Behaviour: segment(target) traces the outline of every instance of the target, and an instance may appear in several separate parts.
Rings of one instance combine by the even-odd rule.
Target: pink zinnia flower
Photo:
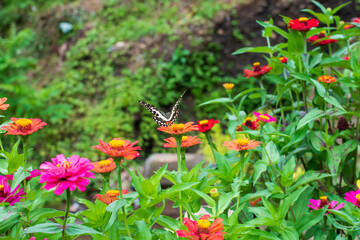
[[[0,98],[0,110],[6,110],[9,106],[9,104],[3,104],[6,102],[7,98],[5,96],[4,98]]]
[[[326,206],[328,206],[328,209],[337,210],[344,208],[344,203],[337,205],[339,203],[336,201],[331,201],[330,203],[327,196],[321,196],[319,200],[311,199],[309,200],[310,204],[308,207],[313,209],[318,210],[323,208]],[[331,212],[327,212],[323,215],[325,215]]]
[[[31,237],[31,238],[28,239],[30,240],[36,240],[36,238],[35,237]],[[50,240],[48,238],[44,238],[43,240]]]
[[[113,138],[109,143],[103,142],[105,141],[99,140],[100,145],[94,146],[91,148],[97,149],[112,157],[122,157],[128,160],[131,160],[135,158],[140,156],[138,150],[141,150],[141,147],[137,146],[133,147],[140,141],[136,141],[132,143],[128,140],[124,140],[120,138]]]
[[[37,169],[34,169],[34,170],[30,172],[30,176],[26,177],[26,180],[31,180],[31,179],[40,175],[41,175],[41,171]],[[5,175],[6,179],[9,180],[13,180],[13,175]]]
[[[268,114],[262,114],[258,112],[253,112],[253,113],[257,118],[259,120],[263,122],[276,122],[276,118],[273,117]]]
[[[25,195],[25,193],[22,187],[18,192],[16,191],[20,188],[19,187],[18,185],[12,192],[10,185],[9,185],[5,176],[0,176],[0,203],[7,202],[8,202],[12,207],[14,203],[19,202],[23,195]]]
[[[345,197],[344,198],[346,201],[351,203],[357,206],[358,207],[360,207],[360,190],[356,190],[356,192],[352,191],[348,192],[345,193]]]
[[[85,191],[86,187],[89,183],[89,178],[95,178],[93,173],[90,171],[93,167],[89,159],[84,158],[74,155],[66,159],[63,153],[54,158],[51,159],[52,162],[46,162],[40,165],[40,169],[42,169],[41,176],[38,183],[42,183],[47,182],[43,188],[49,190],[56,187],[54,193],[57,195],[61,195],[64,190],[68,189],[73,192],[77,188],[81,191]]]
[[[202,216],[198,221],[194,221],[189,219],[185,217],[183,222],[186,227],[187,227],[188,231],[184,230],[177,230],[176,232],[179,237],[182,237],[193,240],[220,240],[224,239],[223,234],[226,234],[226,232],[222,232],[223,230],[223,226],[222,219],[220,218],[215,219],[211,224],[209,220],[210,219],[210,215],[206,215]]]

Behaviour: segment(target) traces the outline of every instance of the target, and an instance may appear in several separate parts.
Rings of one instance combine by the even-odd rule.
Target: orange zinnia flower
[[[182,136],[181,148],[187,148],[191,146],[196,145],[201,143],[200,139],[196,136]],[[174,137],[169,137],[171,138],[167,138],[163,140],[168,143],[166,143],[162,145],[166,148],[175,148],[177,147],[176,140]]]
[[[32,133],[37,131],[47,124],[46,122],[42,122],[42,120],[37,118],[34,119],[30,118],[29,119],[23,118],[10,118],[10,120],[14,123],[10,123],[10,124],[1,128],[2,130],[6,130],[8,132],[4,135],[28,135]]]
[[[326,75],[321,75],[323,76],[319,76],[318,79],[319,82],[328,83],[326,84],[336,82],[337,79],[334,77],[333,77]]]
[[[231,141],[225,141],[223,145],[224,146],[231,150],[232,149],[236,151],[248,150],[253,149],[259,146],[260,146],[260,141],[249,140],[246,138],[242,139],[235,139]]]
[[[305,32],[310,30],[312,27],[316,27],[319,25],[319,21],[315,19],[309,19],[305,17],[302,17],[297,19],[291,20],[290,20],[288,24],[288,28],[290,28],[294,30]]]
[[[108,143],[107,143],[101,140],[99,140],[100,145],[94,146],[91,148],[97,149],[112,157],[123,157],[128,160],[131,160],[135,158],[140,156],[138,150],[141,150],[141,147],[137,146],[133,146],[139,142],[140,141],[136,141],[132,143],[128,140],[124,140],[120,138],[115,138]]]
[[[9,104],[4,104],[4,103],[7,99],[5,96],[4,98],[0,98],[0,110],[6,110],[9,106]]]
[[[231,90],[235,85],[232,83],[224,83],[223,86],[226,90]]]
[[[261,67],[259,62],[254,62],[253,65],[252,70],[245,69],[244,71],[244,75],[246,78],[255,77],[260,77],[264,75],[269,72],[272,68],[267,65],[266,65],[263,67]]]
[[[105,193],[106,195],[95,194],[94,198],[99,200],[104,203],[108,205],[117,200],[118,199],[117,196],[119,196],[119,191],[117,190],[109,190]],[[122,194],[128,194],[127,190],[122,190]]]
[[[156,128],[160,131],[161,131],[174,135],[179,135],[192,131],[197,131],[198,129],[199,128],[195,125],[191,125],[194,123],[192,122],[188,122],[184,124],[181,124],[183,123],[177,124],[175,123],[169,126],[162,126],[158,128]]]
[[[108,159],[96,162],[91,162],[92,166],[93,164],[93,169],[91,169],[91,171],[99,173],[107,173],[113,171],[116,167],[116,165],[113,159],[112,158],[108,158]]]

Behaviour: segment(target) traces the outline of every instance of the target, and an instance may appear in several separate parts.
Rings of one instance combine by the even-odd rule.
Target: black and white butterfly
[[[163,126],[168,126],[174,123],[174,122],[178,116],[179,112],[178,108],[177,108],[180,102],[186,91],[187,90],[185,90],[176,102],[173,107],[171,111],[166,113],[160,110],[152,105],[142,101],[139,101],[139,103],[145,107],[149,112],[153,114],[153,119],[158,125]]]

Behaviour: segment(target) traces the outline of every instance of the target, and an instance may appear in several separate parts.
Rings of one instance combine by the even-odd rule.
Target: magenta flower
[[[8,185],[7,180],[5,176],[0,176],[0,203],[7,202],[8,202],[12,207],[14,203],[19,202],[23,195],[25,195],[25,193],[22,187],[18,192],[16,191],[20,188],[19,187],[18,185],[11,193],[11,188],[9,184]]]
[[[328,209],[337,210],[344,208],[344,203],[337,205],[339,203],[336,201],[331,201],[330,203],[327,196],[321,196],[319,200],[311,199],[309,200],[310,204],[308,207],[313,209],[318,210],[323,208],[327,206],[328,206]],[[327,212],[323,215],[328,215],[326,214],[331,212]]]
[[[360,190],[356,190],[356,192],[352,191],[348,192],[345,193],[345,197],[344,198],[346,201],[351,203],[357,206],[358,207],[360,207]]]
[[[28,181],[35,177],[39,176],[40,174],[41,176],[41,171],[37,169],[34,169],[34,170],[30,172],[30,176],[26,177],[26,181],[27,179]],[[5,175],[6,179],[9,180],[13,180],[13,175]]]
[[[276,118],[273,117],[268,114],[262,114],[257,112],[253,112],[253,113],[256,117],[259,120],[263,122],[276,122]]]
[[[80,191],[85,191],[86,187],[89,183],[89,178],[95,178],[93,173],[90,171],[93,167],[89,159],[84,158],[80,158],[78,155],[74,155],[66,159],[63,153],[54,158],[51,159],[52,162],[46,162],[40,165],[41,172],[41,176],[38,183],[42,183],[47,182],[43,188],[49,190],[56,187],[54,193],[57,195],[61,195],[64,190],[68,189],[73,192],[77,187]]]

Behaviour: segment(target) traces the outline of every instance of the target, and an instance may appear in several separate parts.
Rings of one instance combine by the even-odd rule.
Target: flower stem
[[[120,200],[123,200],[122,187],[121,170],[121,164],[120,166],[121,160],[120,158],[120,160],[117,168],[118,178],[118,185]],[[126,226],[127,233],[130,238],[132,237],[129,229],[127,221],[126,214],[125,206],[123,206],[122,209],[123,216],[124,220],[125,228]]]
[[[240,180],[239,189],[239,193],[237,201],[237,207],[235,208],[239,208],[239,203],[241,195],[241,186],[243,178],[244,168],[244,156],[241,152],[240,154],[240,165],[241,163],[240,172]]]
[[[63,240],[65,240],[65,234],[66,224],[68,216],[70,206],[71,198],[71,193],[69,189],[66,189],[66,195],[67,193],[66,202],[66,210],[63,224],[62,239]]]
[[[181,183],[182,179],[181,180],[182,170],[181,153],[181,144],[182,136],[180,135],[176,135],[175,137],[177,145],[177,152],[178,170],[178,183]],[[180,202],[179,204],[179,209],[180,221],[181,223],[183,218],[182,213],[182,206]],[[179,198],[181,201],[181,190],[179,193]]]
[[[214,162],[217,166],[217,161],[215,153],[213,144],[211,140],[210,134],[207,132],[205,132],[205,137],[206,135],[207,140],[212,152],[214,158]]]
[[[22,138],[23,146],[23,165],[24,171],[27,171],[27,157],[28,149],[27,138]],[[25,193],[27,192],[26,187],[26,177],[23,181],[24,189]]]

